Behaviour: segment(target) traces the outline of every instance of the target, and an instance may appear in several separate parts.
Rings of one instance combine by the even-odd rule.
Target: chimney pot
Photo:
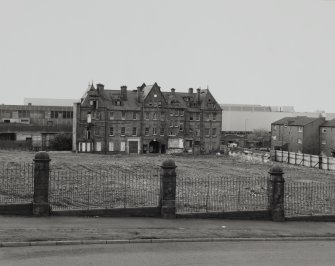
[[[174,95],[175,91],[175,88],[171,88],[171,91]]]

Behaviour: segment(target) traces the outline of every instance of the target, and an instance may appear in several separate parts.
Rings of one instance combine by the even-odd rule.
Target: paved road
[[[287,242],[283,241],[265,242],[227,242],[205,243],[178,243],[144,244],[123,244],[75,246],[32,247],[20,248],[0,248],[0,265],[32,265],[36,266],[43,265],[116,265],[120,266],[139,265],[161,266],[174,265],[221,265],[244,265],[253,266],[284,265],[288,266],[293,265],[299,265],[310,266],[321,265],[325,266],[329,265],[333,266],[335,259],[335,241],[307,241]]]

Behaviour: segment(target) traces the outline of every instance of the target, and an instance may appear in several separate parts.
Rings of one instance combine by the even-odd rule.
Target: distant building
[[[50,141],[58,134],[71,134],[72,130],[73,106],[45,106],[23,105],[0,105],[0,149],[22,148],[40,150],[46,150],[50,145]]]
[[[253,131],[262,129],[271,132],[271,123],[285,117],[289,117],[304,116],[317,118],[325,114],[328,120],[335,118],[335,114],[331,113],[326,114],[319,112],[295,112],[294,107],[288,106],[281,106],[283,107],[275,106],[247,105],[238,104],[221,104],[222,112],[222,132],[229,134],[245,134],[245,132],[249,133]]]
[[[24,105],[44,106],[69,106],[73,107],[73,105],[74,103],[79,101],[79,99],[61,99],[43,98],[24,98]]]
[[[329,157],[335,157],[335,119],[323,123],[320,127],[320,149],[321,155]]]
[[[319,129],[321,125],[325,122],[325,117],[320,117],[316,118],[303,116],[299,116],[295,117],[286,117],[275,122],[271,123],[271,149],[278,150],[282,150],[292,152],[303,153],[308,154],[319,155],[320,151],[319,134]]]
[[[75,116],[73,132],[73,149],[82,152],[115,153],[133,153],[137,154],[144,153],[187,152],[195,154],[206,153],[219,150],[222,118],[222,110],[209,90],[198,90],[194,91],[191,87],[187,92],[178,92],[174,89],[168,92],[162,91],[156,83],[152,85],[143,84],[135,90],[128,90],[126,86],[121,86],[121,90],[105,90],[104,85],[98,83],[96,88],[92,85],[79,103],[75,104]]]

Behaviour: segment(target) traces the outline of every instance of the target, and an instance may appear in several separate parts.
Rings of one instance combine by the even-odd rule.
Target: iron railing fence
[[[136,172],[115,170],[109,170],[94,171],[86,170],[79,171],[71,170],[67,171],[55,170],[50,171],[49,194],[49,201],[53,210],[71,210],[82,209],[80,210],[97,209],[124,208],[143,207],[155,207],[159,206],[160,192],[160,177],[158,169],[150,170],[137,170]]]
[[[181,176],[177,176],[177,186],[176,205],[178,213],[196,213],[219,212],[250,211],[254,211],[269,210],[270,206],[270,190],[271,184],[268,178],[260,176],[258,177],[239,177],[235,178],[229,177],[213,177],[209,175],[205,178],[196,178]]]
[[[285,217],[309,216],[326,215],[335,215],[335,182],[328,181],[326,182],[305,181],[301,182],[294,181],[285,182],[285,196],[284,200],[285,212]]]
[[[0,165],[0,204],[27,203],[32,202],[33,198],[33,188],[34,184],[33,179],[34,167],[33,163],[16,163],[12,162],[8,163],[2,162]]]

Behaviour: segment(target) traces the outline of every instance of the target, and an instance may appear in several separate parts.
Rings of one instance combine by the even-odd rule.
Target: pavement
[[[4,216],[0,216],[0,247],[47,245],[101,244],[122,243],[143,243],[207,241],[244,241],[251,240],[255,241],[278,240],[335,240],[335,222],[283,222],[240,220],[198,219],[181,219],[141,218],[77,217],[38,217]]]

